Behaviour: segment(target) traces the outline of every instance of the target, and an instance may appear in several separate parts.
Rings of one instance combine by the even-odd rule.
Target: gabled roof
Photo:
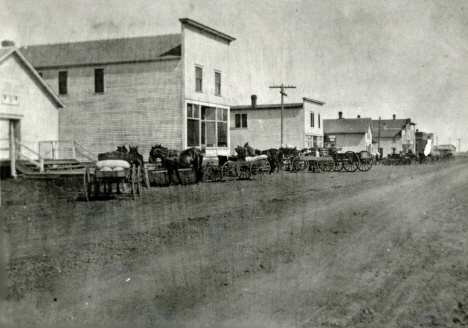
[[[380,128],[380,138],[392,138],[401,135],[401,131],[405,128],[406,124],[417,125],[411,121],[408,117],[407,119],[398,119],[384,120],[380,120],[381,127]],[[373,120],[373,134],[378,137],[379,131],[379,120]]]
[[[324,134],[360,134],[367,133],[369,129],[369,125],[372,129],[372,118],[359,118],[347,119],[344,118],[340,119],[323,119],[323,128]]]
[[[0,66],[4,60],[11,55],[16,55],[30,72],[40,85],[43,89],[46,94],[55,102],[58,107],[62,108],[65,106],[62,102],[58,97],[44,81],[37,72],[34,68],[26,59],[17,48],[13,47],[7,48],[0,48]]]
[[[254,110],[275,109],[281,109],[281,104],[268,104],[264,105],[257,105],[254,107],[251,105],[231,106],[230,109],[231,111],[242,110]],[[299,109],[304,107],[303,103],[290,103],[288,104],[284,104],[283,107],[285,109]]]
[[[67,67],[91,65],[118,63],[127,63],[151,61],[174,59],[179,59],[181,55],[181,34],[175,34],[141,37],[100,40],[79,42],[26,46],[19,49],[36,69],[58,67]]]

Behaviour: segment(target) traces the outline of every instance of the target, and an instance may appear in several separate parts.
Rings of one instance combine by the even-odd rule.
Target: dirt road
[[[70,324],[113,323],[169,323],[195,325],[217,324],[249,325],[256,324],[271,327],[393,327],[438,326],[457,327],[468,322],[468,162],[454,162],[400,167],[376,167],[366,173],[283,173],[269,177],[263,181],[246,181],[154,188],[135,202],[128,197],[105,201],[83,202],[78,200],[79,181],[40,182],[7,180],[2,182],[8,263],[8,294],[2,310],[2,320],[14,323]]]

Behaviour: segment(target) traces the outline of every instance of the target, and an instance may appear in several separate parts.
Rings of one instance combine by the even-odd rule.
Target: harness
[[[169,161],[178,165],[188,168],[191,166],[189,165],[187,165],[178,161],[178,157],[180,154],[181,153],[174,150],[169,149],[166,151],[163,150],[159,148],[154,149],[154,150],[156,153],[161,155],[161,159],[164,161]]]

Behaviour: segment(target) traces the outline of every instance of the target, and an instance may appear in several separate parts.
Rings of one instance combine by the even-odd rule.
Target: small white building
[[[58,109],[65,106],[43,80],[31,65],[15,47],[0,48],[0,165],[9,165],[14,148],[16,152],[15,157],[22,157],[37,158],[39,151],[39,141],[58,140]]]
[[[273,148],[279,148],[281,145],[281,104],[277,104],[257,105],[257,98],[253,94],[251,104],[242,106],[231,106],[230,119],[231,153],[237,145],[244,145],[247,141],[254,148],[263,150]],[[283,108],[283,144],[290,145],[299,149],[306,148],[323,146],[323,131],[322,106],[326,103],[304,97],[302,103],[292,103],[284,104]]]
[[[351,151],[356,152],[365,151],[372,152],[372,118],[356,118],[350,119],[342,117],[342,112],[339,112],[339,119],[330,119],[324,120],[324,131],[326,143],[332,146],[340,147],[344,151]]]

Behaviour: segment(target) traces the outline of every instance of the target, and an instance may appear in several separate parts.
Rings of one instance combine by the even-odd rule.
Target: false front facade
[[[176,34],[120,39],[116,39],[24,47],[23,52],[51,88],[66,105],[66,110],[61,111],[59,117],[59,139],[77,141],[95,153],[111,151],[121,144],[138,145],[146,160],[151,146],[157,144],[179,150],[194,146],[210,152],[229,153],[229,45],[235,39],[221,32],[189,19],[181,19],[181,33]]]

